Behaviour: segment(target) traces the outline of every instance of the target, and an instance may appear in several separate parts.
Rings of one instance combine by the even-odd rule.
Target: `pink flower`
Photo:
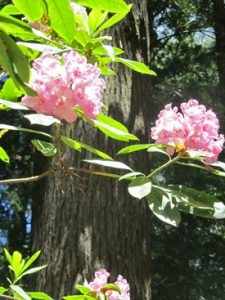
[[[105,81],[100,76],[100,70],[94,65],[87,63],[86,58],[81,56],[75,51],[71,51],[69,52],[65,52],[62,56],[49,54],[44,54],[38,59],[34,60],[33,65],[30,86],[37,92],[37,96],[33,97],[29,96],[24,96],[22,100],[24,104],[38,113],[40,113],[54,116],[59,119],[63,119],[69,122],[74,122],[78,118],[74,108],[80,108],[83,110],[85,118],[96,119],[101,109],[103,104],[101,100],[103,90],[105,89]]]
[[[206,162],[212,162],[217,160],[220,153],[223,149],[224,140],[224,136],[219,134],[218,132],[220,125],[216,115],[213,111],[207,110],[205,106],[199,104],[197,100],[192,99],[185,103],[181,103],[179,112],[177,107],[172,108],[172,104],[166,105],[164,110],[161,111],[158,116],[155,127],[151,128],[151,137],[156,140],[156,144],[162,144],[175,147],[178,152],[188,152],[188,150],[200,150],[206,153],[204,158]],[[168,152],[171,156],[175,150],[168,147]]]
[[[118,274],[117,281],[113,284],[117,285],[120,289],[120,294],[118,291],[112,290],[105,290],[105,286],[107,283],[110,273],[108,273],[106,269],[100,269],[99,271],[95,272],[95,277],[94,281],[89,283],[85,279],[84,286],[85,286],[91,289],[96,298],[99,296],[100,292],[105,293],[106,297],[107,295],[107,300],[130,300],[130,288],[128,283],[126,279],[122,278],[124,277]]]

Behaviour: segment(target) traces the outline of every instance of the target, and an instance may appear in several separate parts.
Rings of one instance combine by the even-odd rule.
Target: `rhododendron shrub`
[[[103,299],[112,300],[130,300],[130,288],[129,284],[125,278],[121,275],[118,275],[117,280],[113,283],[109,283],[108,280],[110,276],[110,273],[105,269],[101,269],[95,272],[95,277],[93,281],[89,282],[85,279],[83,286],[81,285],[77,285],[76,288],[83,294],[94,297],[96,299],[102,299],[102,296],[106,297]],[[70,299],[71,295],[64,298],[66,299]]]
[[[37,93],[37,96],[26,96],[22,98],[22,103],[38,113],[54,116],[60,120],[64,119],[68,122],[74,122],[77,117],[75,110],[77,108],[81,108],[86,118],[92,119],[96,119],[100,111],[103,104],[101,100],[103,91],[105,88],[105,81],[100,77],[101,71],[94,65],[88,63],[86,57],[80,55],[75,51],[70,51],[62,54],[62,56],[49,54],[45,54],[33,61],[30,85]]]
[[[155,143],[172,146],[179,152],[187,152],[191,150],[202,150],[205,154],[204,158],[206,162],[213,162],[218,160],[218,156],[223,149],[224,139],[224,135],[218,133],[220,126],[219,121],[215,113],[211,110],[207,110],[205,106],[199,104],[197,100],[192,99],[187,102],[181,103],[180,110],[176,106],[172,108],[172,104],[167,104],[164,110],[161,111],[158,116],[155,127],[151,128],[151,137],[157,142]],[[167,148],[167,152],[171,155],[175,152],[173,148]]]

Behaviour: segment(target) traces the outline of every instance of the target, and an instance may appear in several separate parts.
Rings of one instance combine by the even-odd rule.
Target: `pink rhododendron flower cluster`
[[[94,281],[89,283],[85,280],[84,285],[84,286],[88,287],[93,291],[96,298],[99,296],[100,292],[102,292],[106,295],[107,299],[108,300],[130,300],[130,287],[126,279],[124,279],[122,275],[118,275],[116,282],[114,284],[119,286],[120,290],[120,294],[119,292],[112,289],[112,290],[109,289],[105,290],[105,286],[107,283],[108,279],[110,275],[105,269],[100,269],[99,271],[95,272],[95,277]]]
[[[87,59],[74,51],[62,53],[62,56],[49,54],[44,54],[33,62],[30,86],[37,92],[37,96],[27,96],[23,97],[22,101],[25,105],[38,113],[54,116],[59,119],[63,119],[69,122],[75,122],[77,115],[73,108],[82,108],[85,118],[96,119],[100,111],[103,104],[101,100],[102,93],[105,88],[105,81],[100,76],[101,73],[97,66],[87,63]]]
[[[199,104],[197,100],[192,99],[185,103],[180,104],[180,112],[177,106],[172,108],[172,104],[166,105],[164,110],[161,111],[158,116],[155,127],[151,128],[151,137],[156,140],[156,144],[161,144],[173,146],[179,151],[198,150],[205,152],[206,154],[204,158],[206,162],[212,162],[218,160],[218,156],[223,148],[224,140],[224,136],[218,133],[218,131],[220,126],[219,121],[215,113],[211,110],[207,110],[205,106]],[[175,150],[168,147],[168,152],[171,156]]]

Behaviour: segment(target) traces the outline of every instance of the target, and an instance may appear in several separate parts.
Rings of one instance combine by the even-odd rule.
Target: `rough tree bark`
[[[124,275],[131,285],[131,299],[142,300],[151,300],[150,251],[151,247],[150,240],[150,212],[146,202],[129,197],[126,188],[127,184],[119,183],[112,179],[102,178],[92,175],[84,175],[78,174],[72,178],[59,170],[55,172],[53,176],[40,183],[36,190],[33,202],[33,218],[32,222],[33,236],[33,248],[42,250],[41,261],[49,264],[48,268],[42,272],[37,279],[36,288],[47,292],[56,299],[65,294],[71,294],[75,283],[83,282],[84,278],[91,279],[95,270],[101,267],[107,268],[111,274],[112,281],[118,273]],[[148,142],[149,136],[149,123],[151,111],[151,100],[150,77],[135,73],[122,66],[117,66],[117,76],[108,79],[105,99],[109,104],[109,114],[127,125],[131,132],[136,133],[144,142]],[[149,29],[146,0],[135,0],[132,11],[123,23],[112,32],[116,43],[124,48],[127,58],[149,63],[150,52]],[[74,124],[73,136],[115,156],[116,151],[124,145],[108,139],[80,121]],[[144,171],[148,168],[148,159],[142,152],[138,157],[133,155],[132,166]],[[80,156],[73,151],[67,151],[67,158],[68,166],[77,166]]]
[[[225,91],[225,5],[224,0],[213,0],[214,18],[214,26],[216,38],[216,53],[217,63],[219,75],[219,81],[220,97],[222,101],[223,104],[225,104],[225,98],[224,100]]]

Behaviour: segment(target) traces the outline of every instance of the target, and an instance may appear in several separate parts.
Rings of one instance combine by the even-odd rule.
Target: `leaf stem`
[[[150,178],[152,177],[164,169],[171,165],[175,163],[180,159],[180,157],[179,153],[176,157],[170,160],[153,171],[148,175],[145,177]]]

